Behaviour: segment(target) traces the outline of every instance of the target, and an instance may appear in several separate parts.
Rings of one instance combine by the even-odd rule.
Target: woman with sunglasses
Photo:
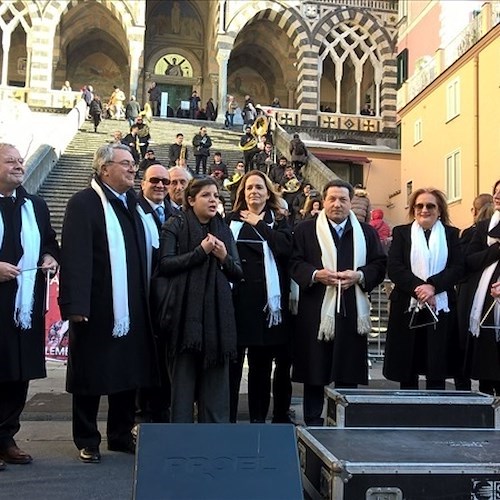
[[[400,382],[401,389],[418,389],[418,375],[426,375],[426,389],[445,390],[445,378],[453,375],[455,359],[454,355],[458,340],[456,329],[456,296],[454,288],[463,275],[464,269],[458,229],[449,225],[449,215],[445,196],[441,191],[431,188],[420,188],[412,194],[409,201],[409,224],[398,226],[393,229],[393,240],[388,256],[388,275],[395,286],[390,296],[391,303],[386,343],[383,373],[387,379]]]
[[[229,423],[229,361],[236,359],[236,328],[230,282],[238,282],[242,277],[242,270],[235,243],[229,229],[217,211],[219,199],[218,187],[214,178],[191,179],[185,191],[184,211],[171,217],[163,226],[160,242],[159,275],[167,278],[164,301],[160,321],[161,330],[166,336],[167,362],[171,385],[171,423],[192,423],[194,419],[194,403],[197,402],[198,422],[211,423]]]
[[[492,217],[486,220],[477,222],[475,231],[471,241],[466,251],[466,261],[467,271],[475,274],[470,279],[469,288],[472,292],[469,298],[469,309],[470,313],[468,327],[470,334],[467,339],[466,352],[466,372],[472,379],[479,380],[479,390],[485,393],[499,395],[500,391],[500,179],[495,184],[493,190],[493,198],[494,212]]]

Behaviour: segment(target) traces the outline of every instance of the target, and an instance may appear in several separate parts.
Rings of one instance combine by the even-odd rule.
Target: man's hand
[[[338,281],[337,277],[337,273],[331,270],[325,268],[320,270],[316,271],[315,277],[315,281],[323,284],[329,286],[337,285]]]
[[[41,263],[42,270],[45,274],[54,275],[55,275],[57,271],[59,266],[57,261],[49,254],[45,254],[42,258],[42,265]]]
[[[16,278],[21,272],[20,268],[14,265],[7,262],[0,262],[0,282],[6,282]]]
[[[360,279],[360,274],[358,271],[350,270],[345,270],[337,273],[337,279],[341,282],[341,286],[343,290],[345,290],[358,283]]]

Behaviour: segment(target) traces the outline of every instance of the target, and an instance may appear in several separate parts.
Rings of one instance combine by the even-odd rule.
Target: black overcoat
[[[283,345],[290,341],[289,314],[289,286],[288,263],[292,248],[292,236],[290,228],[285,218],[273,221],[270,211],[266,211],[265,219],[257,224],[255,228],[263,238],[267,241],[276,261],[280,283],[282,318],[282,323],[276,326],[268,327],[267,314],[264,310],[267,302],[267,295],[264,268],[264,261],[262,245],[257,242],[261,240],[251,225],[244,223],[238,237],[237,246],[243,270],[244,280],[235,284],[233,290],[233,299],[236,318],[238,341],[239,346]],[[240,221],[239,213],[234,213],[227,216],[227,222]]]
[[[0,382],[24,381],[46,377],[44,349],[45,341],[45,324],[44,320],[45,306],[45,276],[41,271],[37,271],[35,286],[32,319],[32,329],[25,331],[20,330],[14,323],[15,296],[17,291],[17,280],[12,280],[0,283],[0,316],[2,324],[0,330],[0,351],[1,355],[0,370]],[[45,201],[38,196],[28,194],[23,187],[18,187],[16,191],[16,200],[14,204],[10,199],[2,199],[0,210],[4,226],[4,237],[0,247],[0,261],[7,262],[17,265],[22,254],[22,250],[20,238],[21,226],[21,207],[28,199],[32,201],[41,239],[39,265],[44,254],[49,254],[59,261],[59,250],[55,237],[55,233],[51,226],[49,212]]]
[[[342,312],[336,316],[336,333],[333,341],[317,341],[322,302],[327,287],[320,283],[311,284],[313,271],[323,269],[321,252],[316,233],[316,220],[306,220],[296,227],[293,240],[293,252],[291,260],[291,277],[299,284],[300,290],[299,306],[294,328],[294,340],[293,380],[313,385],[327,385],[333,381],[354,384],[368,384],[367,337],[357,332],[357,316],[354,286],[343,292]],[[359,268],[365,275],[364,291],[369,292],[384,280],[386,259],[376,231],[368,224],[361,223],[367,246],[367,258],[366,265]],[[353,231],[349,220],[337,248],[338,261],[337,266],[339,271],[353,269]],[[332,245],[336,244],[332,234]]]
[[[456,321],[456,297],[455,286],[464,275],[464,261],[457,228],[445,225],[445,235],[448,248],[448,257],[445,269],[424,281],[412,273],[410,260],[411,242],[411,223],[393,228],[393,239],[388,257],[388,276],[395,285],[390,297],[390,313],[387,333],[383,374],[387,379],[403,382],[408,381],[416,374],[426,375],[428,380],[441,380],[453,375],[457,364],[456,351],[459,342]],[[409,311],[410,301],[416,287],[425,283],[433,284],[436,294],[447,291],[450,313],[440,312],[436,326],[432,326],[410,329],[411,314]]]
[[[118,218],[125,240],[128,281],[128,295],[130,318],[130,329],[127,335],[117,338],[112,337],[114,319],[113,315],[111,270],[103,207],[98,195],[91,187],[74,195],[67,204],[62,234],[60,294],[59,301],[63,319],[72,315],[82,315],[88,317],[88,322],[70,323],[67,392],[89,395],[103,395],[155,385],[156,380],[156,367],[148,303],[146,269],[146,252],[143,226],[136,208],[137,198],[131,189],[127,194],[128,209],[104,186],[105,193]]]
[[[475,292],[484,269],[495,262],[499,262],[494,271],[487,289],[481,319],[489,308],[493,300],[490,294],[490,288],[492,283],[500,280],[500,242],[489,246],[487,242],[488,230],[490,219],[476,223],[476,230],[466,251],[466,266],[468,271],[472,273],[468,288],[469,294],[467,298],[467,331],[471,307],[473,302]],[[466,339],[466,372],[471,378],[479,380],[500,381],[500,343],[496,341],[495,329],[481,328],[479,337],[474,337],[469,333]],[[485,321],[485,325],[494,325],[493,312]]]

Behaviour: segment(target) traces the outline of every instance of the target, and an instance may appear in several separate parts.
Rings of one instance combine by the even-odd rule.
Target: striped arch
[[[298,12],[275,1],[263,0],[249,2],[231,19],[227,21],[226,28],[227,39],[224,40],[232,46],[238,34],[249,21],[268,20],[280,27],[289,38],[294,48],[298,49],[305,43],[309,43],[308,29]]]
[[[319,100],[317,85],[317,79],[319,60],[319,53],[324,40],[336,25],[349,21],[358,24],[366,30],[377,45],[377,51],[383,66],[383,71],[381,87],[381,113],[384,118],[386,127],[394,128],[396,120],[396,88],[397,72],[394,57],[395,44],[388,32],[373,15],[365,11],[361,11],[354,8],[342,8],[328,14],[323,21],[317,23],[312,35],[311,52],[303,58],[298,68],[299,76],[298,89],[299,97],[303,97],[299,104],[304,114],[315,115],[317,111],[317,104]],[[314,67],[317,71],[310,71]]]

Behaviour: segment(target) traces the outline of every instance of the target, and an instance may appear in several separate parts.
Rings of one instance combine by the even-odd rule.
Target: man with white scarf
[[[133,190],[136,166],[129,149],[122,145],[106,145],[98,148],[93,161],[94,177],[89,188],[75,194],[68,202],[62,232],[61,273],[59,302],[63,318],[70,320],[67,389],[73,396],[73,438],[81,461],[88,463],[99,463],[101,458],[99,447],[101,440],[96,421],[101,395],[108,395],[107,442],[108,450],[135,453],[135,445],[131,431],[134,424],[136,388],[153,386],[156,380],[157,370],[148,301],[152,251],[155,242],[152,217],[138,207],[137,198]]]
[[[44,350],[45,328],[44,324],[46,280],[47,272],[56,270],[59,251],[46,203],[38,196],[28,194],[21,185],[25,174],[24,160],[17,149],[12,144],[0,143],[0,316],[2,323],[0,338],[0,351],[2,358],[0,365],[0,470],[4,469],[6,464],[26,464],[32,462],[32,457],[17,446],[14,437],[20,428],[20,417],[26,401],[29,380],[46,377]]]
[[[371,329],[368,293],[384,279],[386,259],[376,231],[368,224],[359,222],[351,209],[351,202],[354,194],[352,186],[346,181],[335,179],[326,184],[323,191],[324,207],[316,219],[305,221],[296,227],[291,262],[291,277],[300,287],[294,342],[293,381],[304,383],[304,418],[306,425],[323,425],[322,415],[324,399],[324,386],[334,382],[336,387],[351,388],[368,383],[367,334]]]

